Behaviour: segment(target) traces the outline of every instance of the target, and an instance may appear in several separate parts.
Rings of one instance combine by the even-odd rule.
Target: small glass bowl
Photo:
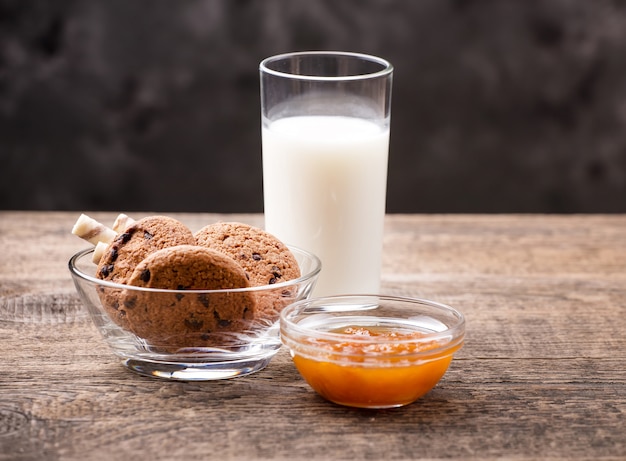
[[[125,366],[139,374],[174,380],[199,381],[230,378],[249,374],[265,368],[281,346],[278,324],[280,311],[289,304],[309,297],[321,269],[321,262],[315,255],[294,247],[289,247],[300,266],[302,277],[288,281],[259,287],[218,290],[172,290],[145,288],[108,282],[95,278],[96,266],[91,260],[94,249],[80,251],[69,260],[69,268],[78,293],[96,326],[116,356],[121,357]],[[251,305],[256,306],[254,318],[223,319],[225,311]],[[132,307],[133,314],[121,315]],[[185,304],[185,313],[181,313],[181,304]],[[123,303],[125,310],[117,309]]]
[[[465,321],[462,314],[449,306],[421,299],[371,295],[350,295],[318,298],[299,301],[287,307],[281,312],[280,325],[281,340],[289,349],[295,365],[302,376],[315,391],[327,400],[346,406],[366,408],[392,408],[410,404],[431,390],[446,372],[455,352],[462,347],[465,331]]]

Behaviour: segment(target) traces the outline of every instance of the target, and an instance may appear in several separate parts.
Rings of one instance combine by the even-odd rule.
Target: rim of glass
[[[268,57],[262,60],[259,66],[260,71],[279,77],[309,81],[341,81],[364,80],[379,78],[393,73],[393,65],[385,59],[372,55],[362,53],[335,51],[303,51],[301,52],[294,52],[284,53]],[[296,56],[339,56],[355,58],[380,64],[383,68],[380,70],[372,73],[341,76],[318,76],[288,73],[274,70],[268,67],[269,63],[294,57]]]
[[[345,342],[349,337],[350,341],[366,343],[403,344],[434,341],[439,339],[452,338],[440,348],[417,352],[415,354],[424,352],[432,354],[433,350],[447,349],[455,346],[464,335],[465,325],[465,317],[460,311],[448,305],[426,299],[409,297],[377,295],[338,295],[325,297],[300,300],[286,307],[281,311],[280,319],[287,329],[304,336],[336,342]],[[320,304],[327,304],[332,305],[333,301],[350,300],[361,300],[374,299],[380,302],[386,301],[407,303],[424,305],[438,309],[452,315],[456,320],[454,324],[444,330],[431,333],[426,333],[418,338],[394,339],[366,336],[349,335],[341,333],[328,332],[300,326],[297,322],[290,320],[287,316],[305,305]],[[391,320],[403,320],[396,317],[386,317]],[[317,347],[308,343],[307,347]]]
[[[88,282],[101,286],[112,288],[146,292],[157,293],[204,293],[208,294],[253,292],[273,290],[280,288],[288,287],[302,283],[307,282],[321,272],[321,261],[316,255],[299,248],[287,245],[292,252],[303,256],[312,261],[313,268],[305,274],[298,278],[269,285],[239,288],[203,290],[188,290],[166,289],[140,287],[112,282],[103,280],[85,273],[78,268],[76,264],[78,260],[94,252],[95,248],[90,248],[79,251],[70,258],[68,265],[70,272],[77,277]]]

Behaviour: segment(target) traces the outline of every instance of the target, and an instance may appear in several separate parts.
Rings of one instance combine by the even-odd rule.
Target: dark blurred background
[[[262,212],[262,196],[258,64],[267,55],[299,50],[341,50],[377,54],[390,60],[395,65],[387,212],[626,212],[626,2],[602,0],[205,0],[0,0],[0,209],[246,212]]]

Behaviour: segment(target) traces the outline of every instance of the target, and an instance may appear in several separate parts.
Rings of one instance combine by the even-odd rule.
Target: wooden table
[[[79,304],[66,266],[69,257],[87,245],[69,233],[78,213],[0,212],[0,460],[167,459],[278,460],[358,459],[506,459],[521,460],[626,459],[626,215],[554,216],[516,215],[389,215],[386,222],[383,279],[385,293],[429,298],[455,306],[468,317],[466,344],[439,385],[419,401],[402,409],[375,411],[344,408],[321,400],[301,379],[283,349],[265,370],[244,378],[206,383],[167,382],[132,374],[111,354]],[[261,215],[173,214],[194,230],[217,219],[232,219],[262,225]],[[103,222],[111,223],[116,214],[88,213]]]

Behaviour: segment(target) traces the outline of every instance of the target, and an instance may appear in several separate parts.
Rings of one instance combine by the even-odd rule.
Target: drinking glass
[[[375,56],[344,52],[296,52],[269,57],[260,63],[264,202],[265,229],[288,244],[298,246],[317,255],[322,260],[322,270],[314,292],[315,296],[379,292],[386,196],[393,66],[387,61]]]

